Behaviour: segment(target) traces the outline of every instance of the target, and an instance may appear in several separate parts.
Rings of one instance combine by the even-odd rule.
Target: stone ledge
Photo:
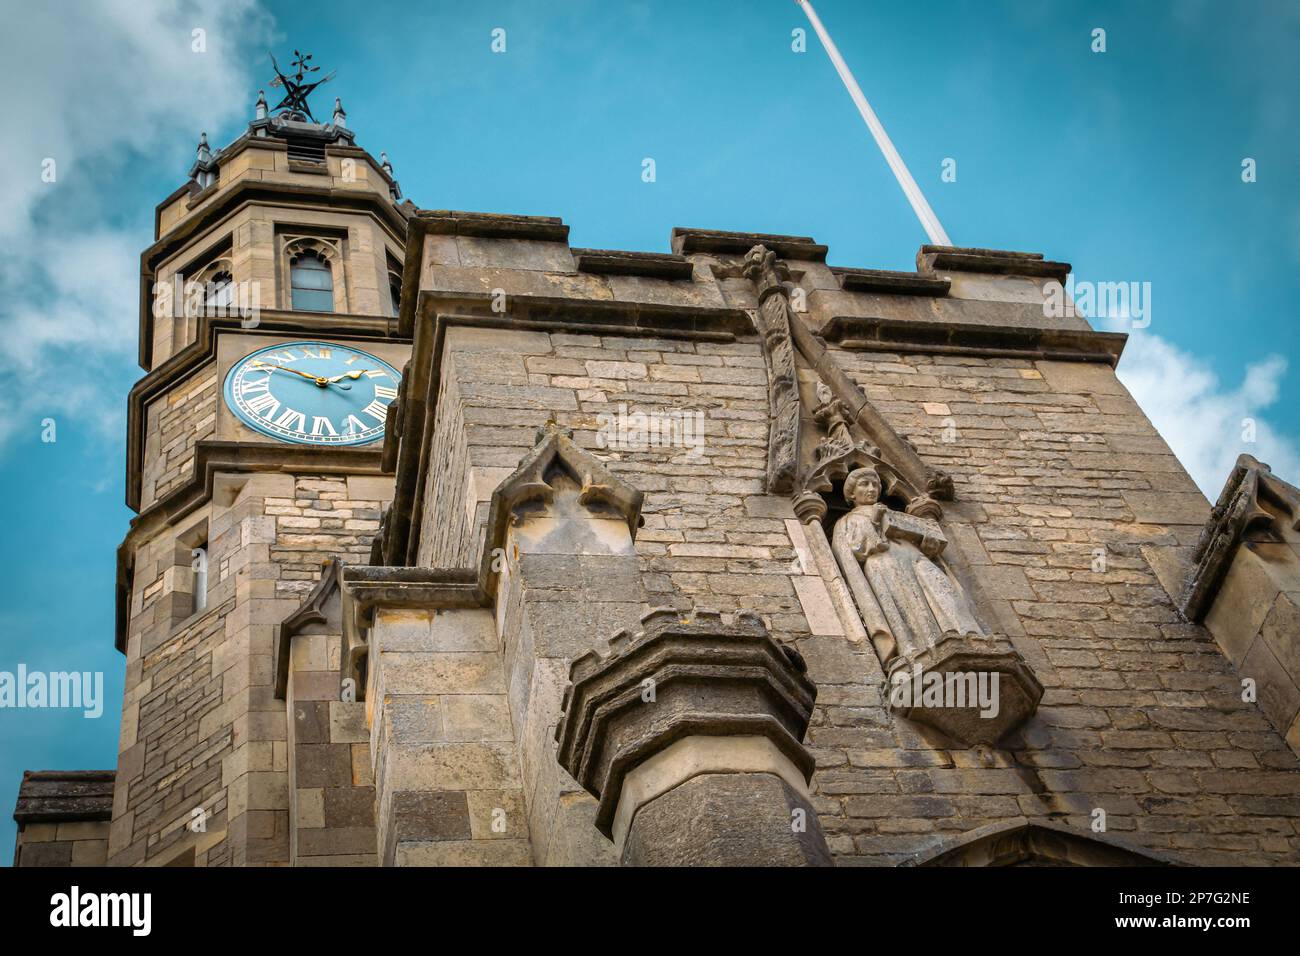
[[[683,255],[610,250],[573,249],[578,271],[594,274],[639,276],[672,280],[690,280],[693,275],[693,263]]]
[[[54,822],[63,823],[83,821],[106,821],[111,820],[115,770],[84,770],[80,771],[24,771],[13,819],[20,824]]]
[[[1018,357],[1048,360],[1103,362],[1115,367],[1127,341],[1127,334],[1063,329],[1008,328],[964,324],[865,317],[835,316],[823,327],[821,336],[847,350],[865,350]]]
[[[342,648],[340,666],[340,680],[351,677],[355,682],[356,700],[365,700],[365,663],[369,649],[368,632],[373,623],[374,609],[379,606],[428,610],[477,608],[487,606],[489,602],[478,571],[471,569],[438,569],[403,567],[349,566],[339,562],[338,583],[342,596]]]
[[[684,227],[674,227],[671,236],[671,246],[674,252],[681,254],[699,253],[743,256],[757,245],[762,245],[773,251],[779,258],[803,261],[824,262],[828,250],[826,246],[815,242],[811,237],[713,230]]]
[[[920,296],[943,297],[948,295],[951,283],[949,279],[909,272],[838,267],[831,267],[832,274],[838,277],[842,289],[846,291]]]
[[[477,238],[520,239],[568,243],[569,227],[558,217],[531,216],[448,210],[420,210],[411,221],[408,231],[408,245],[413,242],[422,247],[423,233],[457,235]]]
[[[972,247],[956,247],[923,245],[917,253],[917,272],[932,274],[940,270],[1049,278],[1063,283],[1071,271],[1071,264],[1046,260],[1041,253],[1023,253]]]

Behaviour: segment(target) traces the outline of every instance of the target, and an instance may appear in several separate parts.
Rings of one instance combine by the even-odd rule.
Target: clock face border
[[[240,407],[234,393],[235,382],[258,356],[293,348],[318,350],[324,348],[332,350],[345,349],[362,357],[364,361],[376,363],[378,368],[391,376],[396,388],[400,388],[401,375],[390,363],[368,351],[346,343],[315,340],[296,340],[266,346],[247,353],[233,362],[224,379],[222,390],[223,398],[229,411],[239,424],[260,434],[283,443],[304,447],[322,448],[355,447],[369,445],[382,441],[385,436],[385,422],[381,422],[371,431],[367,431],[359,437],[346,439],[342,436],[335,436],[335,440],[314,441],[310,436],[288,435],[276,429],[275,425]]]

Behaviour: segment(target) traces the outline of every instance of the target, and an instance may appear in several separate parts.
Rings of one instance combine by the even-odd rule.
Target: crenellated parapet
[[[559,762],[599,803],[594,824],[619,847],[624,865],[830,865],[830,855],[807,790],[815,762],[803,742],[817,694],[799,652],[774,640],[758,616],[741,612],[728,623],[719,612],[700,609],[689,615],[661,608],[643,616],[641,630],[616,634],[605,653],[590,652],[574,660],[563,702],[564,714],[556,733]]]

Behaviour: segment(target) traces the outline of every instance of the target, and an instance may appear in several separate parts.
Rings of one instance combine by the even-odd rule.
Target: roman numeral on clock
[[[397,398],[398,394],[398,390],[380,386],[375,386],[374,393],[376,399],[384,399],[393,400]]]
[[[387,406],[383,405],[378,400],[373,401],[363,409],[363,414],[368,414],[381,422],[386,421],[386,416]]]
[[[274,422],[275,426],[296,432],[305,432],[306,426],[305,414],[287,407],[281,417]]]
[[[246,402],[249,409],[264,418],[270,420],[280,406],[280,402],[268,392]]]

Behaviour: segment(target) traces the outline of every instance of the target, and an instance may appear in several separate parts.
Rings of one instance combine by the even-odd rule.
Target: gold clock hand
[[[354,370],[338,375],[334,376],[328,379],[328,382],[333,383],[338,382],[344,378],[349,378],[356,381],[362,374],[369,370]]]
[[[256,360],[252,364],[257,368],[272,371],[277,369],[295,374],[308,379],[322,388],[332,380],[319,376],[315,376],[284,366],[266,364]]]

